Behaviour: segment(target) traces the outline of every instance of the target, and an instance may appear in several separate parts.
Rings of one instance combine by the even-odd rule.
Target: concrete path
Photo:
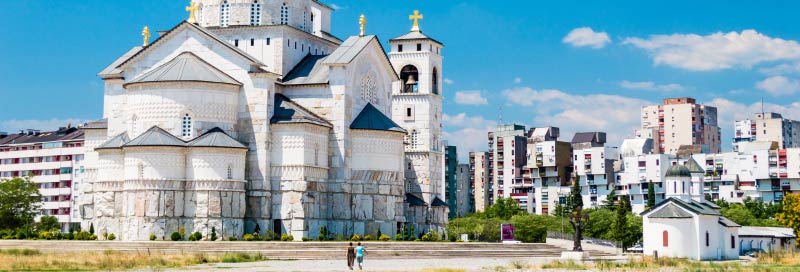
[[[541,257],[537,258],[468,258],[446,259],[389,259],[375,260],[365,259],[364,265],[364,271],[423,271],[427,269],[443,268],[458,269],[463,269],[467,271],[493,271],[496,266],[510,267],[513,262],[531,265],[547,263],[557,259],[553,257]],[[201,265],[184,269],[192,271],[310,271],[318,272],[327,271],[349,271],[346,265],[346,260],[308,260],[286,261],[271,261],[247,263],[222,263]]]

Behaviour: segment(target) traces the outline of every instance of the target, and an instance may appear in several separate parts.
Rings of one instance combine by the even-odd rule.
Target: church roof
[[[435,197],[431,205],[432,206],[448,206],[447,203],[446,203],[438,197]]]
[[[405,196],[405,203],[407,203],[411,206],[427,206],[427,203],[422,199],[410,193],[406,193]]]
[[[156,126],[153,126],[145,132],[123,145],[123,147],[140,146],[175,146],[182,147],[186,146],[186,143],[168,132]]]
[[[126,132],[123,132],[115,136],[103,143],[97,146],[95,149],[111,149],[120,148],[128,142],[130,141],[130,140]]]
[[[656,211],[649,215],[649,218],[692,218],[693,216],[691,213],[687,212],[681,208],[674,204],[671,203],[666,205],[662,208]]]
[[[364,36],[351,36],[346,40],[323,61],[323,64],[347,64],[351,62],[372,40],[377,38],[373,35],[366,35]]]
[[[305,123],[314,124],[331,128],[334,126],[325,119],[315,114],[311,111],[301,106],[282,94],[275,93],[274,111],[273,115],[269,123]]]
[[[670,197],[661,202],[655,206],[641,213],[640,215],[648,214],[652,212],[654,214],[663,208],[671,203],[675,205],[679,206],[687,210],[692,213],[696,214],[709,215],[714,215],[721,216],[720,210],[719,206],[716,205],[707,201],[697,201],[691,200],[687,202],[675,197]],[[652,216],[652,214],[649,214],[648,217]]]
[[[287,74],[283,79],[283,84],[295,85],[308,84],[325,84],[329,82],[329,67],[321,64],[327,55],[314,55],[308,54],[290,71]]]
[[[245,149],[249,147],[234,139],[222,130],[221,128],[215,127],[196,138],[185,144],[190,147],[215,147],[236,148],[240,148]]]
[[[369,102],[353,121],[349,127],[352,129],[378,130],[400,132],[404,133],[407,131],[401,127],[381,112],[370,103]]]
[[[218,83],[234,85],[242,85],[241,83],[190,52],[183,52],[168,62],[141,75],[127,84],[150,82],[175,82],[182,81],[205,82]]]
[[[123,71],[117,67],[136,54],[144,48],[140,46],[137,46],[132,48],[101,71],[98,75],[102,77],[106,77],[115,75],[119,74]]]
[[[422,33],[422,31],[410,31],[410,32],[395,38],[391,39],[390,42],[395,41],[419,40],[429,40],[441,46],[443,46],[444,45],[440,42]]]
[[[674,165],[669,167],[667,171],[665,176],[668,177],[691,177],[691,173],[688,167],[687,167],[683,165]]]
[[[690,172],[691,173],[703,173],[705,172],[702,167],[698,164],[694,158],[690,157],[688,161],[686,162],[686,166]]]
[[[742,227],[742,226],[730,220],[723,216],[721,216],[718,221],[719,224],[724,226],[727,227]],[[741,234],[740,235],[741,237]]]

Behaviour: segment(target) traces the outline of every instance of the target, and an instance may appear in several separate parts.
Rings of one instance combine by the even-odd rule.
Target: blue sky
[[[384,42],[409,30],[408,14],[417,9],[424,13],[421,30],[445,44],[444,55],[445,137],[458,146],[462,155],[469,151],[485,149],[485,132],[499,121],[499,106],[503,108],[503,121],[533,126],[559,126],[566,141],[577,131],[608,131],[611,144],[617,145],[639,125],[639,106],[658,103],[664,97],[691,96],[702,102],[719,107],[724,149],[729,149],[733,120],[747,117],[759,109],[762,96],[768,110],[778,111],[788,117],[800,119],[800,43],[796,15],[800,1],[665,1],[661,3],[643,3],[648,1],[391,1],[322,0],[338,9],[333,15],[333,34],[341,38],[357,34],[359,14],[364,13],[368,19],[367,32],[378,35]],[[0,113],[0,131],[13,131],[24,127],[51,129],[65,123],[100,118],[102,107],[102,82],[95,74],[132,46],[141,43],[141,28],[146,24],[153,30],[167,30],[186,18],[186,1],[129,1],[83,0],[79,1],[8,1],[0,11],[0,23],[6,26],[0,33],[0,92],[5,102]]]

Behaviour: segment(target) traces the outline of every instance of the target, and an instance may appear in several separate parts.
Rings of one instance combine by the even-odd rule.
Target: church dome
[[[690,169],[683,165],[673,165],[668,169],[666,173],[666,177],[691,177],[691,173]]]

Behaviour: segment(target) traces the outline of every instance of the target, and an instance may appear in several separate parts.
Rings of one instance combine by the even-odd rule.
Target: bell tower
[[[423,200],[430,206],[440,202],[444,198],[442,177],[443,157],[441,144],[442,126],[442,85],[442,60],[441,51],[443,44],[423,34],[419,26],[419,20],[423,19],[423,15],[416,11],[408,18],[414,22],[410,32],[389,41],[391,48],[389,57],[393,67],[401,79],[398,86],[393,87],[392,110],[392,118],[407,131],[405,153],[405,167],[406,193],[415,195]]]

